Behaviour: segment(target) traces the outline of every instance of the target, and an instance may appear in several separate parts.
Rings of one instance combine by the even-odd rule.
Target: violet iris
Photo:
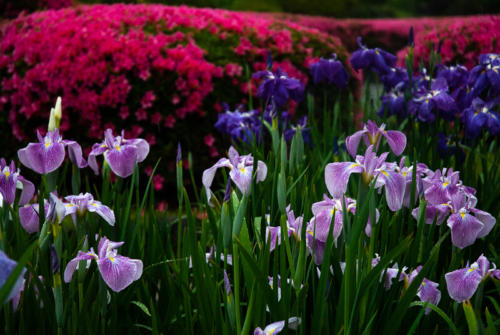
[[[19,201],[19,205],[22,206],[30,201],[34,194],[35,188],[33,184],[29,181],[20,175],[20,170],[16,168],[13,160],[10,165],[7,165],[5,159],[2,158],[0,161],[0,193],[4,201],[9,204],[13,204],[15,200],[16,190],[19,186],[22,190]]]
[[[114,137],[110,128],[105,131],[105,140],[100,144],[98,143],[94,144],[88,158],[88,165],[92,168],[96,175],[99,174],[99,169],[96,160],[96,156],[103,154],[106,161],[114,173],[120,177],[125,178],[132,175],[136,163],[142,162],[147,156],[149,152],[149,143],[143,139],[124,139],[124,132],[119,136]]]
[[[118,292],[129,286],[132,282],[137,280],[141,277],[143,269],[143,264],[141,260],[133,259],[119,255],[116,249],[124,244],[124,242],[114,242],[109,240],[105,237],[102,237],[99,242],[98,249],[98,253],[94,252],[93,248],[88,252],[79,251],[77,256],[67,264],[64,274],[64,279],[67,284],[71,281],[73,273],[77,268],[79,261],[92,260],[96,260],[98,268],[104,281],[113,291]]]
[[[291,78],[279,68],[276,72],[266,71],[260,71],[251,76],[254,78],[263,79],[263,81],[259,87],[257,93],[258,97],[266,101],[271,101],[274,107],[282,107],[291,99],[298,103],[302,100],[304,92],[304,86],[298,79]]]
[[[337,58],[336,54],[333,54],[331,58],[325,59],[321,57],[319,61],[311,65],[310,68],[314,83],[317,85],[321,83],[325,83],[329,85],[335,84],[334,85],[340,88],[345,88],[347,84],[349,78],[349,74],[345,69],[343,65]]]

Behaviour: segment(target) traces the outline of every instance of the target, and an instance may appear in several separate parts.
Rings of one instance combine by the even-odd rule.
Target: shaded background
[[[413,0],[296,0],[164,0],[124,0],[120,1],[114,0],[80,0],[79,3],[116,3],[120,2],[131,3],[160,3],[174,5],[179,5],[183,4],[191,6],[221,8],[237,10],[284,12],[328,16],[344,18],[348,17],[357,18],[433,16],[484,14],[492,14],[500,12],[500,0]]]

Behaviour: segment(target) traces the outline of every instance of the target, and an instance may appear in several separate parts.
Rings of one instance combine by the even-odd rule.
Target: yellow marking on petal
[[[48,148],[50,146],[51,142],[50,141],[46,141],[48,142],[45,142],[45,147]]]
[[[314,236],[313,232],[311,230],[307,230],[307,233],[311,235],[312,236]]]
[[[349,168],[350,169],[354,168],[355,167],[359,166],[359,164],[355,163],[354,163],[350,165]]]
[[[89,204],[96,207],[98,206],[95,202],[93,202],[91,203]]]
[[[380,54],[379,50],[375,49],[376,54],[379,55]]]
[[[115,145],[116,150],[121,151],[121,147],[119,145]]]
[[[462,213],[464,212],[460,213],[460,216],[463,218],[461,219],[465,219],[466,213]]]
[[[10,172],[9,171],[5,171],[4,174],[7,179],[10,175]]]
[[[403,172],[402,173],[403,177],[406,177],[407,176],[407,172],[405,171]]]
[[[448,182],[443,182],[443,187],[446,187],[450,184]]]
[[[66,204],[66,207],[72,207],[74,205],[72,204]]]
[[[425,99],[425,103],[429,103],[429,99]]]
[[[243,173],[245,173],[245,168],[240,168],[240,171]]]
[[[493,68],[493,70],[497,75],[499,73],[497,68]]]
[[[332,217],[335,213],[336,209],[334,207],[331,211],[331,215]]]
[[[108,146],[105,144],[101,144],[100,148],[101,146],[101,148],[105,148]]]
[[[426,285],[424,281],[422,281],[421,285],[424,286]]]
[[[382,175],[383,174],[387,177],[388,177],[388,173],[386,171],[382,170],[381,171]]]
[[[110,256],[109,259],[114,263],[115,262],[115,258]]]
[[[469,273],[475,270],[474,268],[469,268],[471,269],[468,269],[467,273]]]

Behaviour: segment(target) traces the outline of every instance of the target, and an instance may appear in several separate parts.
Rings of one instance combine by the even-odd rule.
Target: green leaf
[[[151,317],[151,314],[148,309],[146,305],[145,306],[142,302],[136,301],[131,301],[131,303],[135,305],[141,309],[147,316]]]
[[[460,335],[460,333],[453,322],[446,314],[442,309],[435,305],[431,304],[427,302],[417,301],[415,301],[409,305],[410,308],[415,306],[419,306],[424,308],[429,308],[438,314],[448,325],[453,334]]]

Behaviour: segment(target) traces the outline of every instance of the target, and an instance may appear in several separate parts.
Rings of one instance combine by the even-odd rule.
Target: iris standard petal
[[[212,194],[210,187],[211,187],[215,174],[217,169],[221,167],[230,167],[232,166],[230,162],[227,158],[221,158],[218,162],[211,167],[211,168],[204,170],[202,177],[202,183],[205,188],[206,193],[208,202],[210,203],[210,201]]]
[[[66,144],[68,151],[68,155],[70,160],[72,164],[76,165],[79,168],[83,168],[87,167],[88,163],[86,161],[83,157],[81,146],[75,141],[64,140],[65,145]]]
[[[383,131],[381,132],[384,137],[385,137],[389,146],[395,155],[397,156],[401,155],[404,150],[406,146],[407,140],[405,135],[402,132],[390,130],[388,131]]]
[[[366,129],[364,129],[354,133],[353,135],[346,137],[345,143],[347,150],[352,157],[355,158],[360,141],[364,134],[368,132]]]

